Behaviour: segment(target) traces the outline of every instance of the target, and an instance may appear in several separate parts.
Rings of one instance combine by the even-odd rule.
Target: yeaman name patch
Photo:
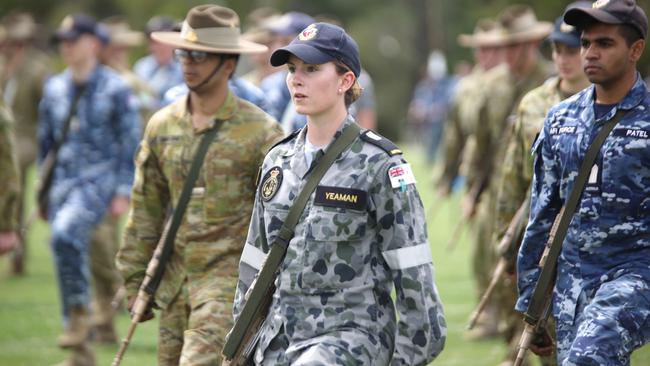
[[[318,186],[316,190],[314,203],[317,205],[344,208],[358,210],[365,210],[367,201],[367,192],[357,189],[337,187]]]

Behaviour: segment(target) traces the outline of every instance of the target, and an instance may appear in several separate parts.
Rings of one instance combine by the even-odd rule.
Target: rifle
[[[517,245],[517,234],[521,232],[523,222],[525,222],[526,214],[530,205],[529,196],[527,196],[511,220],[506,231],[497,248],[501,256],[494,270],[491,280],[480,301],[472,315],[466,329],[471,330],[476,324],[480,315],[484,309],[492,295],[499,281],[508,268],[512,263],[514,258],[512,254]]]
[[[451,251],[454,249],[458,242],[462,233],[462,230],[467,222],[474,216],[477,204],[481,194],[485,188],[487,184],[487,179],[488,175],[484,174],[472,187],[467,196],[471,203],[470,209],[463,212],[461,218],[457,223],[454,228],[452,235],[446,246],[446,251]]]
[[[514,366],[521,366],[524,360],[526,353],[535,337],[545,331],[546,324],[550,314],[553,286],[554,288],[554,279],[548,283],[544,290],[544,294],[540,308],[539,315],[535,316],[531,316],[527,313],[525,316],[526,325],[519,342],[517,355]],[[565,207],[563,207],[555,218],[543,253],[538,266],[544,270],[553,243],[560,224],[561,219],[564,213]]]
[[[129,345],[138,324],[148,309],[160,281],[153,280],[157,277],[162,277],[164,270],[164,264],[161,259],[167,236],[168,236],[172,220],[167,220],[165,227],[155,249],[152,257],[146,268],[145,277],[139,288],[137,296],[131,311],[131,322],[126,335],[123,340],[117,353],[112,362],[111,366],[119,366],[124,355]],[[158,283],[154,286],[155,281]]]

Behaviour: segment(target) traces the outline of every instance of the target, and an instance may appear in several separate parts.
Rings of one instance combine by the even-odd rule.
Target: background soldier
[[[464,77],[459,81],[454,98],[451,105],[444,133],[442,151],[443,159],[442,172],[437,181],[437,190],[440,196],[446,197],[451,193],[455,180],[459,176],[463,153],[469,138],[476,127],[482,94],[484,90],[482,80],[485,73],[501,63],[504,57],[505,31],[498,22],[488,19],[480,19],[477,24],[472,35],[463,34],[458,37],[458,41],[461,46],[474,48],[475,65],[470,74]]]
[[[644,11],[632,0],[602,0],[594,3],[592,8],[570,8],[564,15],[564,21],[582,30],[581,40],[584,71],[593,85],[552,108],[545,120],[542,131],[534,146],[535,158],[530,220],[519,253],[517,266],[519,293],[516,309],[523,312],[528,308],[540,271],[538,264],[548,238],[550,228],[561,208],[565,206],[588,147],[604,124],[616,117],[614,128],[604,140],[594,164],[589,169],[586,183],[581,193],[558,258],[552,300],[552,313],[556,321],[558,365],[630,365],[630,353],[650,340],[650,253],[648,243],[650,180],[647,161],[650,157],[650,132],[647,127],[650,116],[650,94],[635,66],[644,50],[648,24]]]
[[[462,201],[464,217],[471,217],[476,213],[475,248],[473,264],[479,292],[483,294],[489,282],[492,269],[496,262],[492,240],[497,187],[496,183],[505,149],[505,145],[512,128],[517,105],[525,93],[542,84],[550,74],[550,69],[539,53],[539,43],[552,31],[552,23],[538,21],[532,9],[524,5],[512,5],[502,11],[499,20],[507,32],[505,63],[487,73],[483,81],[487,87],[479,111],[479,119],[474,132],[474,146],[467,160],[467,193]],[[480,338],[497,334],[500,314],[494,303],[487,304],[484,320],[469,336]],[[508,331],[505,337],[511,337]]]
[[[239,54],[265,51],[265,46],[245,41],[239,36],[239,17],[230,9],[214,5],[202,5],[190,9],[180,32],[154,32],[151,38],[174,48],[182,66],[189,95],[160,110],[150,120],[136,160],[136,177],[133,189],[132,203],[123,244],[117,256],[117,263],[125,281],[127,292],[132,304],[164,225],[166,209],[177,202],[192,161],[193,154],[203,135],[217,124],[222,124],[215,142],[210,145],[174,245],[174,252],[166,266],[165,274],[155,297],[155,305],[161,308],[159,331],[158,356],[159,365],[214,365],[220,362],[219,357],[226,333],[232,326],[232,306],[237,278],[237,265],[244,243],[252,208],[257,172],[266,150],[283,135],[278,124],[255,106],[234,96],[228,88],[228,81],[235,71]]]
[[[18,168],[15,146],[15,139],[13,129],[13,120],[10,112],[0,101],[0,181],[3,182],[3,188],[0,192],[0,256],[14,249],[18,242],[18,233],[20,229],[18,217],[18,202],[20,198],[20,192]]]
[[[23,206],[26,183],[26,176],[28,169],[36,159],[38,149],[37,142],[38,104],[41,98],[43,85],[51,70],[49,56],[34,46],[35,37],[38,28],[31,15],[24,13],[14,13],[7,16],[1,21],[6,30],[6,40],[3,47],[0,65],[0,86],[3,97],[4,103],[12,112],[15,118],[16,148],[19,164],[21,195],[17,201],[20,226],[23,227]],[[12,273],[17,274],[22,274],[25,268],[26,248],[26,241],[21,240],[12,258]]]
[[[575,27],[567,25],[561,17],[556,20],[554,29],[547,40],[551,43],[553,60],[559,75],[551,77],[541,86],[532,90],[523,97],[517,109],[517,117],[513,131],[509,139],[503,163],[502,176],[498,178],[498,187],[495,230],[493,243],[500,243],[510,221],[515,214],[511,208],[521,205],[530,191],[533,161],[530,152],[530,148],[543,125],[543,121],[551,107],[588,86],[589,82],[582,69],[582,62],[580,56],[580,33]],[[501,309],[514,309],[505,317],[509,319],[518,319],[518,313],[514,311],[517,293],[515,282],[507,278],[502,284],[501,294],[497,300]],[[513,337],[511,341],[510,353],[502,365],[510,365],[516,357],[518,337]],[[508,272],[514,274],[514,260],[517,246],[513,245],[510,253],[499,253],[513,259]],[[525,226],[521,224],[521,231],[516,233],[512,240],[518,244],[521,240]],[[514,332],[515,336],[522,333],[523,327],[522,322],[513,320],[514,324],[519,325]],[[584,1],[570,4],[569,7],[582,6],[591,6],[591,2]],[[541,362],[546,365],[552,365],[556,362],[553,357],[547,357]],[[527,211],[524,217],[529,217]]]
[[[60,347],[73,349],[73,356],[64,364],[79,365],[93,365],[95,360],[87,341],[89,330],[89,290],[88,255],[90,235],[106,213],[117,216],[127,211],[133,175],[133,158],[140,135],[140,124],[138,112],[131,91],[119,75],[99,63],[100,37],[94,18],[79,14],[65,17],[55,35],[62,57],[68,68],[63,72],[49,79],[44,88],[43,98],[40,105],[39,144],[39,160],[43,160],[55,143],[62,141],[54,171],[54,179],[49,195],[49,210],[40,214],[47,218],[51,226],[52,244],[62,301],[65,331],[57,340]],[[66,137],[64,129],[69,122],[69,127]]]

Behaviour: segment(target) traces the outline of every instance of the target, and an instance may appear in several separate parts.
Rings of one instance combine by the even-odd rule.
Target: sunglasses
[[[174,54],[175,58],[179,61],[182,59],[188,59],[194,63],[201,63],[205,61],[211,54],[207,52],[203,51],[192,50],[180,49],[175,49]]]

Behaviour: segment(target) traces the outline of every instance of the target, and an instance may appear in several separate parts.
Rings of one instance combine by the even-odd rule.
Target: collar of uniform
[[[631,110],[640,104],[648,91],[647,87],[639,72],[637,72],[636,80],[634,85],[623,99],[614,109],[599,121],[605,121],[611,119],[617,111],[618,109],[627,110]],[[585,96],[580,103],[583,108],[592,108],[595,101],[595,85],[592,84],[587,90]]]
[[[98,63],[90,74],[85,82],[86,90],[90,89],[88,87],[93,85],[97,83],[97,81],[99,78],[100,70],[101,70],[103,66],[102,65]],[[66,76],[69,80],[69,85],[71,86],[75,84],[75,83],[72,77],[72,72],[70,68],[67,68],[65,71]]]
[[[224,102],[220,109],[214,114],[209,126],[205,129],[197,132],[202,132],[212,128],[215,120],[231,121],[236,114],[238,109],[237,100],[233,93],[228,88],[228,92]],[[175,111],[176,117],[180,119],[187,118],[187,121],[191,124],[191,118],[188,105],[189,105],[190,92],[184,97],[183,102],[177,104],[177,108]]]
[[[303,178],[310,171],[310,167],[306,166],[305,152],[304,147],[306,139],[307,125],[305,125],[301,130],[294,141],[293,148],[288,150],[282,157],[292,157],[290,163],[291,169],[298,175]],[[322,150],[326,152],[332,144],[341,134],[343,129],[350,124],[354,123],[354,119],[349,115],[347,115],[343,123],[338,128],[329,144]]]

